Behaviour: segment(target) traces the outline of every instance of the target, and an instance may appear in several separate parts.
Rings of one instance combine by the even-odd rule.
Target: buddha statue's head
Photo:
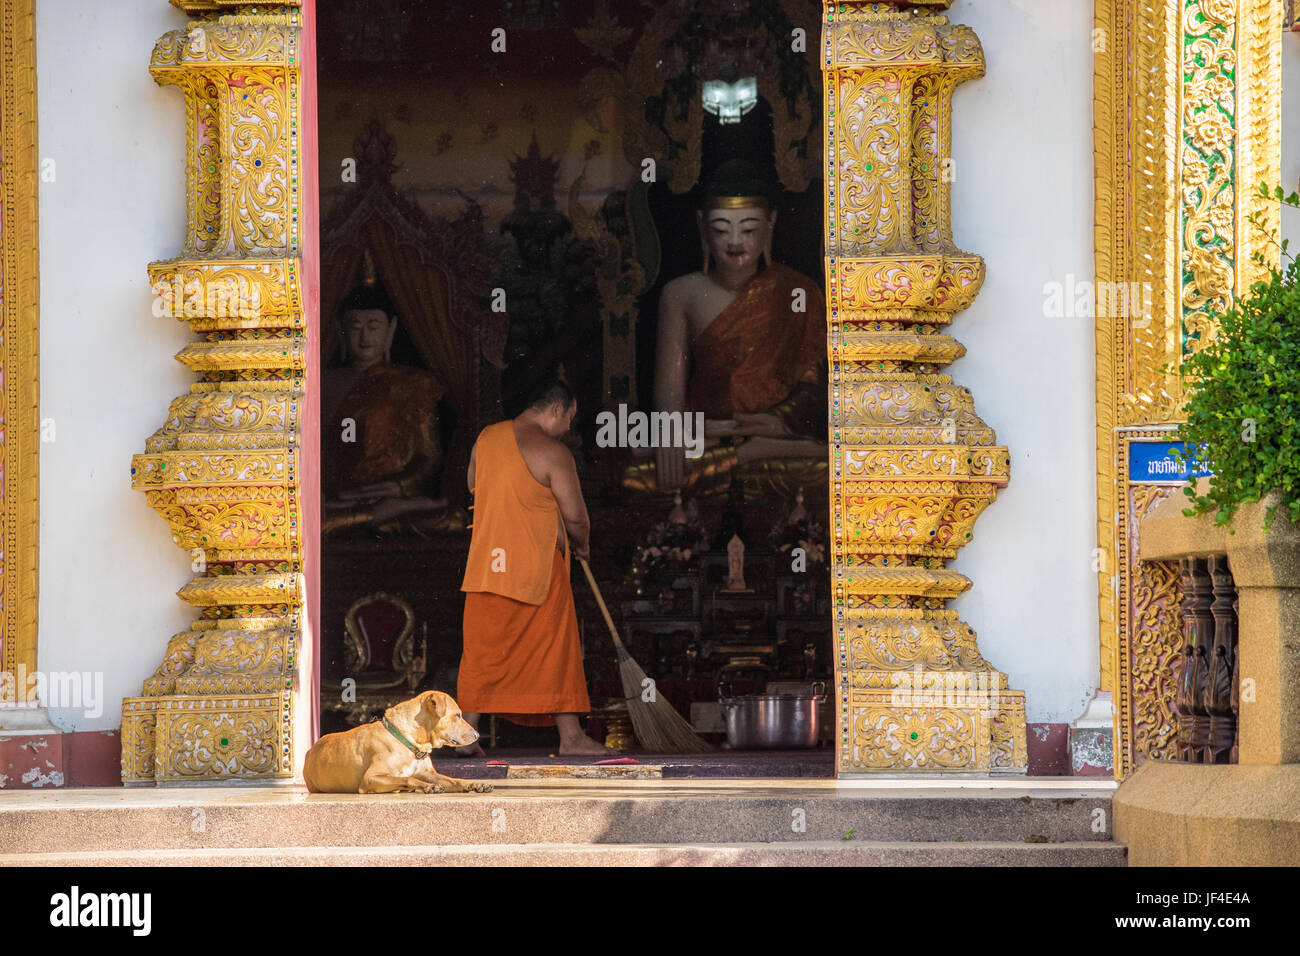
[[[769,194],[769,187],[753,164],[745,159],[731,159],[719,165],[705,182],[701,206],[697,213],[704,258],[704,272],[708,273],[712,264],[732,273],[754,272],[759,268],[761,255],[764,264],[771,262],[771,245],[776,216]]]
[[[368,275],[364,283],[345,298],[339,309],[339,321],[344,357],[347,363],[365,369],[378,363],[390,361],[392,344],[397,328],[396,311],[385,292],[372,275]]]

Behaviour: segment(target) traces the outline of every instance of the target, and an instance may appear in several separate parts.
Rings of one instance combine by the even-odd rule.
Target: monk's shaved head
[[[537,411],[545,411],[557,402],[566,413],[576,401],[576,396],[572,389],[566,381],[557,377],[551,377],[539,383],[530,391],[527,403],[527,407]]]

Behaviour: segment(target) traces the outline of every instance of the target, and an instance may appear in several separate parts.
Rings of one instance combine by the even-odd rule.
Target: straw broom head
[[[715,748],[698,736],[670,702],[656,693],[652,683],[649,688],[652,701],[643,699],[647,677],[645,671],[629,654],[618,633],[587,562],[579,559],[607,625],[616,649],[620,676],[634,733],[646,751],[653,753],[698,753],[713,752]]]

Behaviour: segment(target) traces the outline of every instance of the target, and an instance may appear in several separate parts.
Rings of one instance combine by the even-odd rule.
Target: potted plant
[[[1292,522],[1300,521],[1300,263],[1255,214],[1247,218],[1280,249],[1284,267],[1269,266],[1269,279],[1257,282],[1218,318],[1217,335],[1183,360],[1181,371],[1185,386],[1185,423],[1178,428],[1177,439],[1186,442],[1189,453],[1181,457],[1199,469],[1213,472],[1209,480],[1184,488],[1192,504],[1184,513],[1191,516],[1214,512],[1216,525],[1228,524],[1244,505],[1248,515],[1263,510],[1262,527],[1269,530],[1280,507]],[[1261,195],[1300,209],[1300,195],[1261,185]],[[1264,265],[1264,257],[1257,251],[1251,258]]]

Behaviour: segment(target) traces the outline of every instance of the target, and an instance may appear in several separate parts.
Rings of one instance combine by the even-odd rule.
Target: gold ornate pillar
[[[888,2],[826,2],[823,41],[826,100],[826,243],[831,397],[834,626],[836,654],[838,772],[891,771],[1024,772],[1027,766],[1024,697],[979,652],[975,633],[945,604],[972,586],[969,579],[945,565],[971,537],[974,522],[1009,479],[1008,453],[976,413],[971,394],[939,371],[966,351],[945,329],[976,295],[984,278],[983,260],[954,245],[950,219],[950,120],[953,91],[959,83],[984,75],[983,51],[973,31],[918,7],[946,9],[950,0],[908,0],[900,11]]]
[[[0,377],[3,381],[3,436],[0,440],[0,467],[3,471],[0,504],[3,537],[0,541],[0,606],[5,617],[0,639],[0,674],[10,674],[16,702],[25,703],[28,686],[18,677],[35,673],[37,666],[37,610],[39,467],[39,274],[35,17],[34,0],[0,0],[0,171],[0,341]],[[0,728],[17,726],[12,714],[9,720],[0,719]]]
[[[196,20],[158,40],[149,70],[159,84],[177,86],[185,96],[187,202],[186,243],[178,256],[148,266],[159,314],[186,322],[198,337],[175,356],[197,375],[188,393],[173,400],[164,423],[132,462],[133,485],[171,526],[176,544],[191,557],[195,577],[177,593],[200,613],[189,629],[170,638],[157,672],[144,682],[143,695],[123,701],[122,772],[126,785],[291,777],[306,734],[294,729],[311,705],[299,695],[312,687],[302,644],[303,580],[300,493],[301,416],[305,413],[306,323],[302,293],[300,174],[301,16],[297,1],[251,4],[226,0],[170,0]]]
[[[1121,778],[1147,757],[1170,757],[1178,723],[1174,708],[1176,664],[1181,643],[1180,588],[1176,564],[1138,561],[1138,520],[1163,499],[1180,493],[1181,478],[1154,477],[1144,461],[1167,446],[1182,415],[1181,360],[1214,334],[1217,319],[1237,295],[1265,276],[1277,253],[1246,219],[1253,212],[1278,229],[1279,204],[1258,197],[1259,184],[1280,185],[1280,112],[1283,5],[1272,0],[1097,0],[1094,35],[1095,195],[1098,493],[1101,688],[1111,691],[1115,713],[1114,766]],[[1141,309],[1106,309],[1101,302],[1143,302]]]

